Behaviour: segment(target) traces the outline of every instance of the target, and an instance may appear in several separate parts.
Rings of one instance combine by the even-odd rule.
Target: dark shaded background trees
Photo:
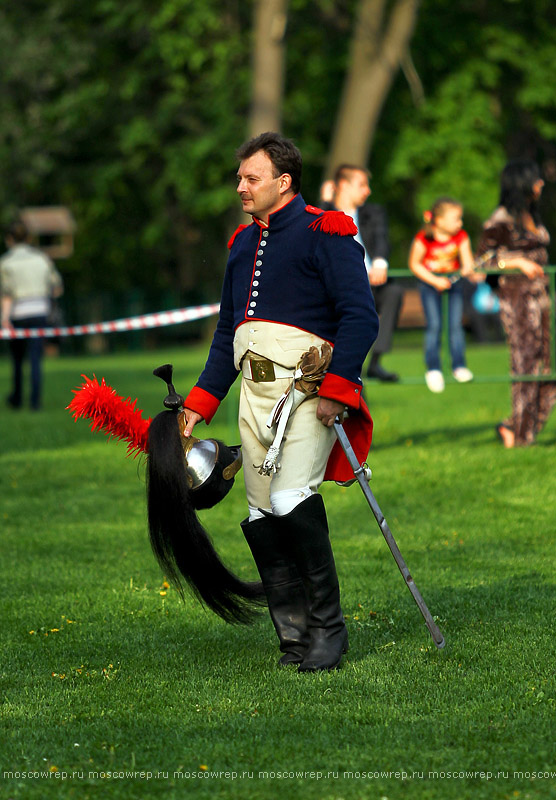
[[[375,198],[389,207],[396,266],[404,266],[408,245],[425,206],[438,194],[452,193],[462,200],[472,234],[496,203],[499,170],[508,156],[528,154],[542,162],[549,180],[543,211],[555,235],[556,87],[552,74],[556,56],[556,13],[550,0],[461,0],[421,0],[419,7],[411,0],[220,0],[128,0],[90,0],[85,5],[66,0],[23,0],[0,10],[0,82],[4,108],[0,120],[0,216],[5,224],[19,206],[63,203],[70,207],[78,223],[75,255],[62,264],[70,299],[102,289],[115,294],[142,288],[153,311],[164,290],[172,294],[170,302],[184,303],[217,298],[226,256],[225,241],[238,220],[233,152],[238,144],[273,116],[260,118],[262,90],[251,80],[255,55],[274,45],[272,113],[303,150],[305,161],[304,194],[308,202],[318,203],[318,188],[332,159],[359,160],[368,151]],[[379,56],[398,9],[403,6],[415,15],[389,68],[388,85],[379,98],[377,81],[362,86],[358,101],[347,106],[339,101],[354,69],[355,33],[361,46],[363,12],[380,6],[373,52]],[[274,26],[263,23],[258,52],[253,31],[267,9],[274,10]],[[333,135],[342,129],[359,133],[359,149],[348,139]],[[372,105],[374,124],[363,124]]]
[[[2,84],[10,109],[0,123],[0,152],[2,157],[1,202],[4,219],[19,205],[61,203],[70,206],[79,224],[73,263],[68,265],[83,292],[94,288],[121,289],[135,285],[153,287],[168,285],[187,293],[214,275],[216,286],[220,272],[205,266],[213,240],[225,241],[226,219],[234,199],[230,145],[245,135],[240,112],[248,107],[249,69],[245,46],[250,24],[249,11],[238,4],[204,0],[192,9],[184,0],[114,2],[99,0],[77,5],[70,0],[56,0],[49,4],[15,4],[0,17]]]

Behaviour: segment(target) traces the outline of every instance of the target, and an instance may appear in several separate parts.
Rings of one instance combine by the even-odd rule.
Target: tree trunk
[[[396,0],[388,16],[386,0],[360,0],[350,52],[349,67],[337,116],[327,166],[327,177],[331,176],[339,163],[346,162],[365,166],[368,160],[380,114],[395,76],[406,53],[416,22],[419,0]]]
[[[288,0],[255,0],[254,23],[253,93],[249,125],[249,135],[254,136],[267,131],[281,131],[285,62],[285,47],[284,42],[287,19]]]

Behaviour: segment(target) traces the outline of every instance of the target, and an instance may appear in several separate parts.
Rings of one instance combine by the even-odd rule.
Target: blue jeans
[[[448,293],[449,337],[449,343],[453,370],[466,365],[465,354],[465,338],[462,325],[463,303],[463,291],[462,280],[457,280],[447,292],[440,292],[428,284],[421,282],[420,292],[427,325],[425,335],[425,359],[427,370],[441,370],[440,352],[442,328],[442,295]]]
[[[41,361],[43,352],[43,338],[31,338],[27,339],[10,339],[10,345],[13,367],[13,389],[9,399],[10,405],[15,408],[21,407],[23,390],[23,363],[27,352],[29,356],[31,372],[31,387],[30,404],[32,409],[40,409],[42,381]],[[12,320],[13,328],[38,328],[47,326],[47,320],[45,316]]]

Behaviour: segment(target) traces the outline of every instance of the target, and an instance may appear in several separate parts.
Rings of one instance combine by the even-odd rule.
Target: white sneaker
[[[465,383],[473,381],[473,373],[466,367],[457,367],[453,372],[453,376],[457,382],[461,383]]]
[[[440,370],[430,370],[426,372],[425,377],[426,384],[428,388],[431,392],[438,393],[443,392],[445,387],[445,383],[443,375]]]

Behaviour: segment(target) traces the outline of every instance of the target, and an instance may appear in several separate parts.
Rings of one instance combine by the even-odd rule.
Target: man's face
[[[292,181],[288,175],[283,175],[274,178],[274,168],[272,162],[265,152],[261,150],[241,162],[237,174],[238,182],[237,191],[242,202],[242,210],[246,213],[257,217],[267,224],[269,214],[275,211],[283,205]]]
[[[346,187],[348,190],[350,198],[355,206],[359,206],[363,205],[371,193],[368,176],[365,172],[358,171],[354,171],[346,182]]]

